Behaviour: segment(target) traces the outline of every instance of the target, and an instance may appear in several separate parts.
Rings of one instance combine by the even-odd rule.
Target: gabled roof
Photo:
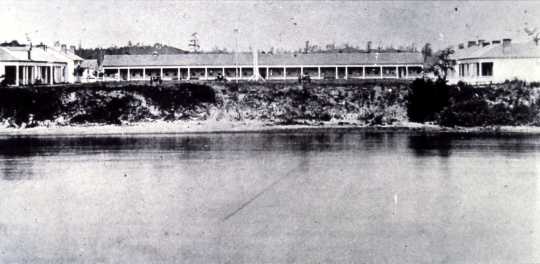
[[[422,54],[418,53],[403,52],[403,53],[359,53],[311,53],[307,54],[297,53],[275,54],[258,54],[258,65],[265,65],[333,65],[396,64],[423,64]],[[103,66],[107,67],[138,66],[228,66],[235,65],[244,66],[253,64],[253,54],[245,52],[236,54],[232,53],[218,54],[205,53],[189,54],[159,55],[104,55]]]
[[[301,53],[297,54],[274,54],[276,55],[263,54],[259,55],[259,65],[358,65],[401,64],[423,64],[423,59],[420,53],[403,52],[395,53],[386,52],[388,53],[377,53],[373,52],[367,53],[356,52],[354,53],[311,53],[305,54]]]
[[[213,65],[217,66],[232,65],[251,65],[252,61],[251,54],[245,53],[240,53],[235,56],[234,54],[212,54],[203,53],[199,54],[193,54],[149,55],[104,55],[103,66],[176,66],[200,66]]]
[[[96,69],[98,68],[98,64],[97,59],[90,59],[88,60],[83,60],[81,64],[82,69],[83,68]]]
[[[83,61],[84,59],[75,54],[68,50],[64,51],[54,48],[49,47],[48,46],[47,51],[55,54],[56,56],[63,57],[69,60],[76,61]]]
[[[48,62],[65,63],[65,59],[62,58],[44,50],[41,48],[34,47],[31,51],[31,59],[28,58],[28,53],[29,47],[0,47],[0,61],[16,61],[20,62],[23,61],[44,62]]]
[[[461,60],[464,59],[482,59],[505,58],[540,58],[540,46],[533,42],[528,42],[524,43],[512,43],[507,46],[503,46],[503,44],[490,45],[485,47],[475,47],[460,49],[455,50],[455,52],[452,56],[453,59]]]
[[[0,61],[16,61],[17,59],[16,57],[12,55],[6,50],[2,47],[0,47]]]

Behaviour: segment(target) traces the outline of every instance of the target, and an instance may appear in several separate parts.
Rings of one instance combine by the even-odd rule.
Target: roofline
[[[522,56],[501,57],[489,56],[491,57],[471,57],[455,59],[457,61],[462,60],[466,60],[483,59],[533,59],[535,58],[540,59],[540,56],[530,56],[520,57]]]
[[[52,63],[63,64],[67,64],[67,62],[55,61],[44,61],[26,60],[0,60],[0,62],[5,63],[3,62],[10,63],[8,62],[27,63]]]
[[[411,63],[403,62],[398,62],[396,63],[372,63],[350,64],[259,64],[258,66],[259,68],[264,67],[341,67],[345,66],[354,67],[385,66],[392,65],[402,65],[419,66],[423,66],[423,62],[415,62]],[[223,68],[246,67],[254,67],[254,64],[248,64],[228,65],[230,64],[222,65],[165,65],[131,65],[120,64],[116,65],[102,65],[102,67],[138,67],[142,68],[175,67],[181,67],[204,68],[213,68],[218,67]]]

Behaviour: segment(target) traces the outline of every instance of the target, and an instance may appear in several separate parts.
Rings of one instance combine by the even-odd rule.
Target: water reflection
[[[408,147],[413,150],[414,154],[418,156],[429,156],[436,155],[442,157],[448,157],[451,155],[452,143],[452,136],[438,134],[434,135],[424,134],[419,134],[417,135],[413,134],[408,136]]]
[[[327,131],[301,131],[294,133],[262,133],[89,137],[0,138],[0,194],[0,226],[4,235],[0,242],[0,263],[18,262],[47,263],[76,262],[175,263],[180,260],[190,263],[268,263],[305,262],[352,263],[361,260],[371,263],[447,263],[538,262],[533,245],[538,243],[537,210],[539,138],[531,136],[492,136],[445,134],[376,133],[354,130],[331,130]]]

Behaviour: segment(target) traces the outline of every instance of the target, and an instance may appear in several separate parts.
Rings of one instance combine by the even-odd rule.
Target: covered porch
[[[421,76],[423,69],[423,65],[299,65],[295,66],[287,65],[263,65],[258,67],[259,74],[263,79],[270,80],[295,80],[301,76],[308,75],[312,79],[317,79],[321,80],[326,79],[340,80],[357,79],[413,79]],[[163,66],[165,67],[108,67],[104,68],[104,79],[111,81],[126,81],[149,80],[153,77],[159,77],[163,80],[175,81],[180,80],[214,80],[220,75],[229,80],[247,80],[254,76],[254,68],[251,66],[223,66],[219,67],[213,66],[195,66],[191,67],[187,66],[177,67]]]
[[[51,85],[61,83],[65,83],[67,79],[67,73],[68,75],[66,64],[54,63],[45,63],[23,62],[17,62],[1,63],[0,61],[0,75],[4,75],[6,85],[17,86],[47,84]]]

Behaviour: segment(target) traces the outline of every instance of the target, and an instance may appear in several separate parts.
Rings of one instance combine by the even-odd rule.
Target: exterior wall
[[[503,82],[506,80],[511,80],[515,78],[529,82],[540,81],[540,58],[533,58],[529,59],[513,59],[499,60],[494,63],[494,75],[493,82]]]
[[[454,84],[460,81],[473,84],[491,83],[500,83],[507,80],[518,79],[529,82],[540,81],[540,58],[500,58],[498,59],[476,59],[458,60],[456,66],[454,67],[454,71],[450,72],[448,76],[449,82]],[[487,62],[493,63],[493,71],[491,76],[482,76],[482,64]],[[464,76],[460,76],[460,65],[468,65],[468,72],[465,66],[465,72],[469,73]],[[476,67],[477,63],[480,67],[477,71]],[[478,70],[480,74],[476,74]]]
[[[0,82],[3,80],[3,76],[2,78],[1,76],[5,75],[5,66],[6,64],[2,62],[0,62]]]

